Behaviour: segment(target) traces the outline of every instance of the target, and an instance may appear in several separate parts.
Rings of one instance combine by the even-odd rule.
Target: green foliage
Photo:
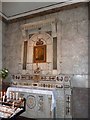
[[[7,68],[2,68],[4,69],[0,70],[0,77],[4,79],[7,77],[9,72]]]

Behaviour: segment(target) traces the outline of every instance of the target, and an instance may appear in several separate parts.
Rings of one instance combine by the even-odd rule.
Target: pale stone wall
[[[88,76],[87,78],[88,70],[88,9],[87,5],[83,6],[69,10],[64,10],[60,12],[36,18],[34,18],[29,20],[25,20],[7,25],[6,30],[5,38],[4,41],[5,45],[3,46],[5,49],[5,56],[4,58],[6,62],[5,61],[5,66],[10,69],[9,70],[11,74],[23,73],[27,73],[30,72],[32,65],[28,65],[27,63],[27,70],[22,70],[22,49],[23,41],[22,34],[20,26],[26,23],[28,23],[45,19],[52,17],[55,17],[57,20],[57,69],[56,73],[59,74],[65,74],[72,75],[73,77],[72,82],[72,86],[75,87],[87,87],[88,83],[87,85]],[[51,30],[51,28],[50,26],[46,27],[48,26],[42,28],[42,31]],[[50,74],[54,74],[54,72],[51,65],[49,66]],[[37,32],[38,32],[37,28],[35,31],[29,31],[29,35],[30,34]],[[49,53],[52,52],[52,46],[47,52],[49,51]],[[45,69],[48,69],[48,63],[46,63],[45,65],[47,68]],[[27,54],[29,55],[33,54],[31,53]],[[40,64],[40,67],[44,66]]]
[[[2,67],[2,21],[0,21],[0,70]]]
[[[61,62],[60,67],[61,65],[61,73],[66,74],[73,74],[72,85],[74,87],[84,87],[88,86],[88,76],[87,78],[88,70],[88,8],[86,7],[80,7],[78,8],[66,11],[63,11],[59,13],[58,12],[59,20],[61,20],[61,32],[59,32],[59,36],[60,36],[61,36],[61,40],[60,37],[59,37],[61,46],[61,58],[59,59]],[[59,48],[58,51],[59,53]]]
[[[23,74],[28,73],[32,74],[33,67],[36,67],[35,64],[32,64],[32,45],[30,45],[30,39],[28,39],[28,50],[29,48],[28,55],[28,59],[27,70],[22,70],[22,53],[23,43],[24,39],[23,39],[21,30],[20,26],[26,23],[28,23],[45,19],[52,17],[55,17],[57,20],[57,70],[53,70],[52,67],[52,63],[53,61],[52,60],[49,66],[48,63],[43,64],[39,64],[40,67],[44,69],[43,74],[47,74],[45,73],[45,69],[47,72],[49,68],[50,71],[48,72],[53,75],[54,74],[58,75],[61,74],[67,75],[71,76],[71,83],[72,87],[78,87],[80,88],[80,91],[82,91],[82,95],[80,96],[78,96],[75,100],[75,96],[79,94],[78,93],[77,88],[75,89],[73,89],[72,104],[73,102],[73,116],[75,117],[77,116],[78,118],[80,113],[80,117],[87,117],[87,113],[84,114],[83,111],[79,105],[81,105],[82,105],[83,101],[82,96],[84,97],[84,94],[88,94],[84,92],[83,93],[82,89],[88,87],[88,7],[87,5],[83,5],[83,6],[69,10],[64,10],[57,13],[51,14],[44,16],[39,17],[14,23],[6,25],[5,27],[5,31],[3,35],[3,66],[7,67],[9,69],[10,73],[10,75],[8,79],[10,82],[11,78],[11,75],[16,74]],[[57,100],[57,111],[56,115],[59,117],[63,117],[64,113],[63,114],[64,110],[60,110],[60,106],[62,109],[64,105],[63,100],[63,94],[59,91]],[[42,31],[52,31],[51,26],[47,26],[42,28]],[[49,55],[48,60],[51,60],[51,56],[52,57],[50,53],[52,52],[52,46],[51,48],[49,47],[48,51],[47,51]],[[28,34],[30,34],[38,32],[37,28],[36,30],[30,30]],[[83,104],[83,108],[87,109],[87,105],[84,104]],[[78,113],[74,111],[77,110],[77,109],[82,111]],[[75,102],[79,100],[79,104],[78,106]],[[86,99],[84,99],[84,102],[87,104]],[[49,44],[52,45],[52,43]]]
[[[2,69],[2,21],[0,19],[0,69]],[[0,11],[2,11],[2,3],[0,1]],[[0,91],[2,88],[2,86],[1,88],[2,84],[0,79]]]
[[[2,69],[2,21],[0,21],[0,69]],[[1,80],[0,78],[0,91],[2,87],[1,88],[2,85]]]

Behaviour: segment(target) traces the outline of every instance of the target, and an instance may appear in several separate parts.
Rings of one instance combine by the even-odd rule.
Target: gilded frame
[[[46,62],[46,45],[36,45],[38,46],[34,46],[33,53],[33,62],[36,63],[42,63]]]

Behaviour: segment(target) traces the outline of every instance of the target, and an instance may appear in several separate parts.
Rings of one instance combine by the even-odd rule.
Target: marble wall
[[[82,88],[73,88],[73,92],[72,101],[73,99],[72,111],[75,111],[71,113],[74,115],[72,115],[74,119],[75,118],[88,118],[88,112],[89,114],[88,109],[88,104],[89,106],[88,101],[88,96],[87,92],[88,94],[88,89]],[[78,97],[77,95],[78,92]]]
[[[26,64],[28,65],[27,70],[23,70],[22,67],[22,52],[23,44],[24,40],[22,36],[21,25],[32,22],[42,20],[49,18],[54,17],[57,19],[57,70],[53,70],[51,66],[49,66],[50,74],[57,74],[55,75],[62,74],[72,76],[71,84],[72,88],[79,88],[82,92],[82,96],[78,98],[75,98],[78,93],[78,90],[74,89],[73,89],[74,91],[73,98],[74,102],[78,100],[79,98],[80,105],[84,102],[81,102],[81,101],[84,96],[85,92],[82,91],[82,88],[88,88],[88,4],[87,6],[86,4],[79,7],[71,9],[72,10],[65,10],[55,13],[26,20],[16,22],[11,24],[7,24],[5,28],[5,33],[3,39],[3,60],[4,64],[3,65],[9,69],[10,74],[8,78],[9,82],[12,78],[11,79],[11,75],[16,74],[25,74],[30,72],[31,71],[32,72],[31,66],[34,65],[34,64],[29,61],[31,64],[31,65]],[[73,109],[73,116],[75,117],[77,113],[75,113],[76,108],[79,107],[80,109],[81,105],[80,107],[75,103]],[[49,25],[47,28],[47,26],[41,29],[44,31],[51,30],[51,28]],[[46,65],[42,64],[43,65],[39,64],[42,69],[42,65],[46,66],[46,70],[48,70],[48,63],[46,63],[44,64]],[[38,32],[37,28],[35,31],[29,31],[28,35],[33,33]],[[53,53],[52,52],[52,46],[49,50],[49,53]],[[31,53],[27,55],[29,56],[30,55],[31,57],[32,53]],[[85,105],[86,110],[87,109],[87,105]],[[83,111],[79,114],[81,115],[82,112],[83,115]],[[49,54],[50,59],[51,57],[51,55]],[[30,39],[27,40],[30,42]],[[85,112],[85,116],[87,116],[86,114]],[[30,48],[30,47],[31,46],[27,47]],[[82,117],[84,117],[83,116],[79,116]],[[51,63],[53,62],[52,60]]]
[[[57,19],[57,69],[55,72],[55,73],[60,74],[64,74],[73,75],[72,84],[73,87],[88,87],[88,76],[87,78],[88,70],[88,9],[87,5],[83,5],[83,6],[69,10],[65,10],[57,13],[51,14],[44,16],[18,22],[6,25],[6,32],[3,41],[4,45],[3,46],[4,51],[5,49],[4,55],[5,53],[4,58],[5,63],[4,66],[5,66],[9,69],[10,73],[11,74],[24,73],[31,72],[28,70],[32,67],[27,67],[27,70],[22,70],[22,49],[24,38],[23,40],[21,28],[20,26],[26,23],[31,23],[29,22],[37,21],[49,18],[54,17]],[[52,70],[51,74],[54,74],[54,71],[51,66],[49,66],[50,68],[48,69]],[[50,31],[50,27],[46,27],[42,29],[43,31],[49,29]],[[49,51],[52,52],[52,48],[50,48]],[[38,32],[37,28],[34,32]],[[29,34],[30,34],[34,31],[30,31]],[[31,56],[32,53],[31,53],[27,56]],[[48,62],[47,64],[44,66],[48,66]],[[30,38],[29,41],[30,43]]]
[[[0,21],[0,70],[2,67],[2,21]]]
[[[0,70],[2,67],[2,22],[0,18]],[[0,1],[0,11],[2,11],[2,5]],[[2,89],[1,84],[1,79],[0,82],[0,91]]]
[[[2,21],[0,21],[0,69],[2,69]],[[0,91],[2,89],[2,85],[1,80],[0,78]]]

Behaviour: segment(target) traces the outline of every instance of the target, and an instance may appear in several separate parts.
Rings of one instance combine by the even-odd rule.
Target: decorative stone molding
[[[37,42],[36,41],[36,45],[43,45],[45,43],[39,38]]]
[[[21,24],[21,29],[24,30],[28,30],[32,29],[39,28],[46,25],[47,24],[52,24],[50,23],[55,22],[55,18],[48,18],[50,19],[43,20],[36,22],[29,23],[22,25]]]
[[[52,31],[52,36],[55,37],[56,37],[56,19],[54,18],[51,18],[47,19],[36,22],[29,23],[21,25],[22,33],[22,34],[25,39],[26,35],[26,31],[32,29],[41,28],[41,27],[46,25],[49,24],[51,25]]]

